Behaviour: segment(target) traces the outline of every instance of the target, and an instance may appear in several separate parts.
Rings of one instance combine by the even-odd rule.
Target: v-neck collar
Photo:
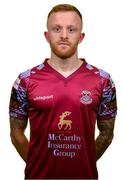
[[[83,61],[83,64],[82,62],[81,66],[68,76],[66,77],[64,76],[51,66],[48,62],[48,58],[46,59],[45,59],[44,63],[45,67],[47,67],[49,71],[59,78],[60,79],[65,80],[65,81],[69,80],[73,77],[77,75],[78,73],[83,71],[84,70],[87,63],[86,63],[85,59],[79,59]]]

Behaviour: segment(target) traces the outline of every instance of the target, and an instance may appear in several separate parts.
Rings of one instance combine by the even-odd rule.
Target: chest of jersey
[[[99,102],[101,97],[100,96],[101,93],[100,86],[99,82],[95,79],[88,77],[86,77],[86,75],[79,74],[73,78],[69,79],[66,78],[60,79],[50,74],[51,78],[45,79],[44,77],[40,76],[40,78],[36,78],[32,79],[29,85],[28,90],[28,96],[30,104],[30,108],[32,108],[38,111],[47,110],[54,107],[60,108],[61,106],[69,108],[69,107],[78,108],[90,108],[95,111],[97,107],[98,109]]]

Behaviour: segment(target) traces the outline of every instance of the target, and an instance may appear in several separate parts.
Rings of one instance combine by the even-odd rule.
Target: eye
[[[75,30],[72,28],[70,28],[69,31],[72,32]]]
[[[76,30],[77,29],[73,27],[69,27],[71,28],[68,28],[68,31],[71,33],[75,32]]]
[[[61,29],[60,28],[60,27],[55,27],[54,26],[53,31],[58,33],[58,31],[59,33]]]

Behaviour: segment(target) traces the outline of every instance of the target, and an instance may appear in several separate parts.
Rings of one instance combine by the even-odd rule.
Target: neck
[[[63,59],[62,59],[58,57],[54,54],[52,54],[50,59],[48,61],[49,64],[55,69],[60,72],[70,72],[74,71],[79,68],[82,64],[83,63],[82,60],[80,60],[76,54],[69,58]]]

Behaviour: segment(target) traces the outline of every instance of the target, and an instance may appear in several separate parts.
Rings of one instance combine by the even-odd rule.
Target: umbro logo
[[[53,99],[53,95],[48,95],[50,96],[37,96],[34,98],[32,99],[35,101],[42,100]]]

